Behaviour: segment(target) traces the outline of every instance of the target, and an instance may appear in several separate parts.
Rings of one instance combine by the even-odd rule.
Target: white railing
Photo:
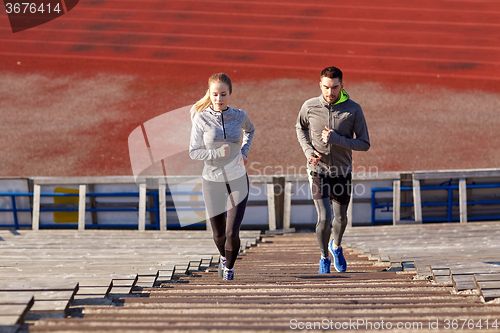
[[[353,191],[348,213],[350,224],[363,225],[373,224],[373,195],[371,190],[377,188],[385,188],[382,198],[388,207],[392,207],[392,212],[388,209],[381,213],[394,224],[407,223],[423,223],[423,206],[434,200],[432,196],[423,193],[436,184],[445,181],[454,182],[454,194],[458,189],[459,222],[464,223],[470,220],[471,210],[469,200],[482,195],[481,191],[492,197],[498,196],[500,202],[500,186],[483,186],[484,190],[480,190],[481,184],[500,185],[500,169],[484,169],[480,170],[456,170],[405,172],[380,172],[368,175],[353,174]],[[201,190],[201,179],[195,176],[169,177],[167,183],[163,177],[151,177],[135,179],[131,176],[115,177],[45,177],[0,179],[0,192],[4,194],[0,199],[0,207],[9,207],[9,201],[17,198],[6,198],[10,193],[25,192],[32,196],[31,207],[31,225],[34,230],[40,229],[40,208],[42,204],[43,188],[50,190],[55,186],[72,186],[79,195],[72,194],[79,199],[74,204],[78,209],[78,230],[84,230],[88,221],[89,199],[88,195],[98,186],[132,186],[138,194],[136,210],[138,230],[146,230],[147,212],[147,190],[158,189],[158,213],[159,230],[166,230],[168,222],[166,189],[173,184],[193,183],[199,180],[199,190]],[[244,222],[252,224],[267,219],[266,224],[269,229],[286,229],[299,224],[315,224],[316,214],[310,195],[308,179],[306,175],[297,175],[255,176],[249,175],[251,187],[248,207],[252,207],[254,213],[246,214]],[[412,193],[411,197],[412,205],[411,219],[401,219],[401,211],[404,205],[409,206],[408,199],[402,200],[402,188]],[[6,226],[11,214],[4,209],[0,214],[0,225]],[[27,201],[23,200],[23,205],[27,206]],[[93,221],[98,227],[99,221]]]

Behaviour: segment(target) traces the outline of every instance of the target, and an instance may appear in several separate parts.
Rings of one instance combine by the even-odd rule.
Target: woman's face
[[[220,82],[212,82],[209,89],[210,93],[210,97],[214,111],[222,111],[228,108],[228,103],[230,95],[229,87],[226,83]]]

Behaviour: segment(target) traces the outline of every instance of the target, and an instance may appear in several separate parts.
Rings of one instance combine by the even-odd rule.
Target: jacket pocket
[[[333,127],[336,132],[341,135],[347,137],[351,138],[352,137],[353,127],[354,115],[350,113],[344,112],[346,113],[341,113],[333,116],[333,123],[334,121]]]

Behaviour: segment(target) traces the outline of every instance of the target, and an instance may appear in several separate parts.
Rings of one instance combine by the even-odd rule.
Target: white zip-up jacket
[[[190,141],[189,154],[191,159],[200,160],[204,160],[203,178],[210,181],[222,182],[236,179],[246,175],[246,170],[243,164],[241,154],[248,156],[249,151],[254,135],[255,129],[246,112],[242,110],[229,107],[223,111],[215,111],[210,107],[205,110],[197,114],[193,119]],[[221,157],[220,148],[224,143],[230,146],[230,155],[225,157]]]

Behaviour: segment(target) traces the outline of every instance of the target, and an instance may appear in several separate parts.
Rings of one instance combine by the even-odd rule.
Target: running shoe
[[[224,269],[224,273],[223,280],[233,280],[234,278],[234,268],[228,269],[226,266]]]
[[[330,273],[331,259],[329,258],[321,258],[319,262],[319,269],[318,274],[326,274]]]
[[[226,265],[226,258],[221,256],[220,256],[219,260],[218,269],[218,275],[219,277],[223,277],[223,273]]]
[[[333,239],[332,239],[329,244],[329,250],[330,252],[333,256],[334,262],[334,266],[337,272],[345,272],[347,268],[347,264],[345,258],[343,254],[342,247],[340,247],[336,249],[334,248]]]

